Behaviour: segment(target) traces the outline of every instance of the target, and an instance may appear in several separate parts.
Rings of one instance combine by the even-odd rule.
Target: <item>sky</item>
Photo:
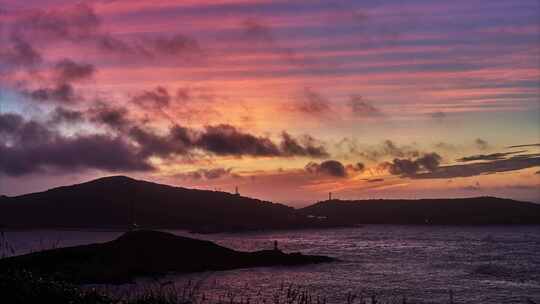
[[[536,0],[505,1],[481,0],[432,1],[348,0],[183,0],[93,0],[79,2],[63,0],[0,0],[0,194],[17,195],[112,175],[123,175],[177,186],[233,192],[237,185],[242,195],[299,206],[326,199],[329,192],[341,199],[396,198],[431,198],[493,196],[540,202],[540,2]]]

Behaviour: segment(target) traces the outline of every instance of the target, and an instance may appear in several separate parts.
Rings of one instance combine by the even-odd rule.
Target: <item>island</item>
[[[2,259],[0,259],[0,272],[14,269],[31,271],[32,273],[78,284],[101,283],[109,283],[118,284],[130,282],[136,277],[161,275],[171,273],[185,273],[228,270],[243,268],[286,265],[287,266],[302,265],[336,261],[332,257],[305,255],[298,253],[285,253],[277,248],[252,252],[242,252],[227,248],[208,241],[179,236],[165,232],[145,230],[127,232],[111,242],[55,249]]]

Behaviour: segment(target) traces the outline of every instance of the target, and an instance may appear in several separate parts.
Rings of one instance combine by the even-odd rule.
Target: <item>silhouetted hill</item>
[[[8,227],[61,227],[68,228],[97,227],[127,227],[131,220],[132,205],[134,206],[136,222],[143,227],[155,227],[182,228],[205,232],[252,229],[296,228],[311,225],[307,219],[299,214],[292,208],[287,206],[222,192],[190,189],[169,186],[137,180],[121,176],[103,178],[81,184],[57,188],[43,192],[7,198],[0,201],[0,223]]]
[[[299,210],[283,205],[222,192],[181,188],[137,180],[122,176],[113,176],[71,186],[61,187],[42,192],[13,197],[0,197],[0,226],[11,228],[126,228],[131,222],[132,209],[138,224],[146,228],[170,228],[187,229],[199,232],[210,232],[273,229],[319,228],[371,223],[378,224],[419,224],[428,222],[435,224],[483,224],[540,223],[540,205],[490,197],[454,199],[399,200],[331,201],[321,202]]]
[[[58,279],[81,283],[105,283],[109,282],[120,283],[125,282],[137,276],[164,274],[170,272],[184,273],[217,270],[225,270],[250,267],[285,265],[298,265],[316,263],[329,262],[334,259],[328,257],[303,255],[299,253],[286,254],[278,250],[268,250],[253,252],[242,252],[223,247],[211,242],[178,236],[169,233],[153,231],[134,231],[125,234],[111,242],[49,250],[10,258],[0,259],[0,272],[12,269],[27,270],[40,275],[52,276]]]
[[[540,205],[536,204],[492,197],[479,197],[475,198],[451,199],[392,200],[375,200],[347,201],[335,200],[320,202],[299,210],[307,216],[325,217],[330,221],[338,221],[344,224],[456,224],[540,224]]]

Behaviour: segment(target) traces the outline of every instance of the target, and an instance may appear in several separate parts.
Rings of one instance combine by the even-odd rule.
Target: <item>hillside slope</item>
[[[300,218],[294,209],[287,206],[222,192],[190,189],[175,187],[137,180],[121,176],[103,178],[81,184],[57,188],[43,192],[1,199],[0,204],[0,224],[11,227],[127,227],[131,221],[133,213],[137,223],[144,227],[160,227],[193,229],[199,231],[215,231],[253,229],[290,228],[309,224],[307,219]]]
[[[300,210],[306,216],[324,217],[331,221],[339,220],[342,224],[540,224],[540,205],[536,204],[492,197],[478,197],[476,198],[450,199],[395,200],[376,200],[348,201],[334,200],[317,203]]]

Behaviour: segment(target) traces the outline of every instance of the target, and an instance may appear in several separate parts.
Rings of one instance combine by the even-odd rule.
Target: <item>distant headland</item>
[[[341,227],[362,224],[434,224],[457,225],[512,224],[540,224],[540,205],[531,203],[493,197],[449,199],[395,200],[377,200],[343,201],[334,199],[316,203],[301,209],[224,192],[181,188],[138,180],[123,176],[112,176],[80,184],[56,188],[47,191],[0,199],[0,227],[15,229],[40,228],[102,228],[123,229],[135,223],[144,228],[160,228],[183,229],[204,233],[234,231]]]

